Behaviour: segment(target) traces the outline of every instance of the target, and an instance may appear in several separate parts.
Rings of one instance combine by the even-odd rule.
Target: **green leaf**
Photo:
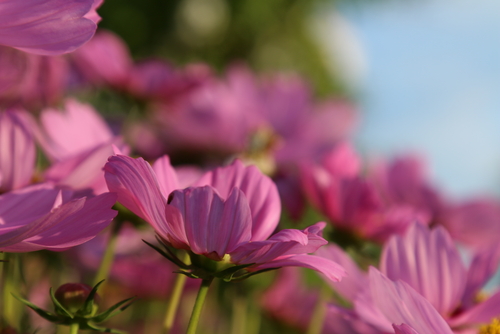
[[[250,272],[244,275],[236,277],[237,278],[232,278],[228,281],[233,280],[238,281],[249,278],[249,277],[262,273],[269,271],[280,269],[282,267],[278,267],[274,268],[270,268],[264,269],[254,272]]]
[[[82,310],[83,311],[83,315],[88,315],[92,314],[95,296],[98,288],[105,280],[103,279],[95,285],[87,297],[84,303]]]
[[[126,299],[119,302],[112,306],[107,310],[99,314],[94,317],[92,317],[91,321],[98,323],[99,323],[106,320],[111,317],[121,312],[122,312],[132,304],[135,297],[131,297],[131,298]]]
[[[240,270],[244,269],[250,266],[254,265],[254,263],[249,264],[237,265],[215,273],[214,276],[225,280],[228,278],[232,278],[233,275]]]
[[[65,308],[56,298],[53,291],[52,286],[49,291],[50,295],[51,298],[54,305],[54,307],[56,311],[56,313],[66,316],[72,319],[74,318],[74,315]]]
[[[58,315],[48,312],[25,299],[22,298],[12,293],[11,293],[14,298],[15,298],[33,310],[39,315],[45,319],[51,322],[55,323],[60,322],[61,318]]]
[[[155,250],[170,261],[180,267],[185,269],[187,268],[186,264],[185,264],[181,261],[169,250],[167,251],[171,254],[167,254],[167,252],[152,244],[143,239],[142,241]]]
[[[127,332],[122,331],[108,328],[96,326],[92,324],[88,323],[83,326],[81,326],[81,329],[90,329],[95,331],[108,333],[123,334],[127,334]]]

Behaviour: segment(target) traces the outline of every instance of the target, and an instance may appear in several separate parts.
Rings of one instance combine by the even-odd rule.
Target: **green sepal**
[[[92,316],[92,321],[98,323],[99,323],[106,320],[111,317],[119,313],[124,311],[126,309],[132,304],[135,297],[131,297],[131,298],[126,299],[119,302],[112,306],[107,310],[93,317]]]
[[[155,250],[170,261],[180,267],[184,269],[188,269],[188,266],[177,258],[166,246],[165,247],[164,245],[165,251],[158,247],[150,243],[143,239],[142,240],[142,241]]]
[[[184,275],[190,278],[197,279],[201,279],[203,278],[199,275],[194,274],[193,272],[181,270],[177,270],[179,271],[173,271],[173,273],[180,274]]]
[[[105,280],[103,279],[95,285],[87,297],[82,307],[77,313],[84,316],[90,315],[93,313],[94,309],[94,299],[98,288]]]
[[[214,276],[228,282],[231,281],[235,273],[250,266],[254,265],[254,263],[250,263],[252,264],[248,264],[238,265],[234,266],[218,272],[214,273]]]
[[[82,326],[79,328],[84,330],[89,329],[100,332],[110,333],[119,334],[127,334],[127,332],[122,331],[109,328],[102,327],[96,326],[90,323],[87,323]]]
[[[231,280],[239,281],[245,279],[246,279],[252,276],[269,271],[280,269],[282,267],[277,267],[273,268],[268,268],[253,272],[249,272],[245,274],[232,279]]]
[[[68,317],[72,319],[74,318],[74,315],[65,308],[56,298],[53,291],[52,286],[49,290],[50,296],[54,305],[54,307],[56,311],[56,313],[66,317]]]
[[[61,321],[61,317],[57,315],[44,310],[32,303],[12,293],[11,293],[14,298],[15,298],[33,310],[39,315],[50,322],[57,323]]]

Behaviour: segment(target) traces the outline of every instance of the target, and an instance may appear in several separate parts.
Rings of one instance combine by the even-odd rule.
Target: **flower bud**
[[[56,290],[55,295],[56,299],[69,311],[73,313],[77,312],[78,310],[82,308],[87,298],[92,290],[92,287],[86,284],[76,283],[68,283],[61,286]],[[100,299],[97,293],[94,298],[94,303],[98,304]]]

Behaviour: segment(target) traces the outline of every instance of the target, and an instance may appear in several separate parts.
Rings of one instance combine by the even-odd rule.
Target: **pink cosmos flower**
[[[83,197],[74,199],[72,191],[62,191],[49,184],[40,184],[0,195],[0,219],[2,223],[0,227],[0,250],[7,252],[28,252],[42,249],[55,250],[63,250],[83,243],[93,238],[112,221],[118,212],[111,209],[116,200],[116,195],[109,193],[91,198]]]
[[[22,120],[24,112],[11,110],[0,113],[0,192],[8,191],[26,186],[31,182],[35,167],[35,148],[33,136]]]
[[[431,183],[427,174],[423,160],[416,156],[401,156],[388,163],[384,163],[380,162],[375,165],[370,172],[370,177],[373,181],[386,201],[397,204],[409,205],[423,212],[433,220],[437,219],[445,204],[443,197]]]
[[[103,0],[27,0],[23,1],[11,0],[2,0],[0,4],[0,44],[16,48],[26,52],[44,55],[54,55],[71,52],[86,42],[94,35],[98,18],[95,9]]]
[[[325,223],[318,223],[304,230],[283,230],[271,236],[278,224],[280,205],[276,187],[271,180],[262,174],[254,167],[245,167],[238,160],[229,166],[208,173],[195,183],[196,185],[211,184],[205,186],[171,191],[174,177],[161,176],[165,181],[160,184],[155,172],[148,163],[141,159],[134,159],[124,156],[112,156],[104,168],[109,189],[118,194],[118,200],[133,212],[151,224],[160,238],[175,248],[185,249],[214,260],[234,264],[252,264],[251,271],[286,266],[299,266],[313,269],[323,273],[332,280],[340,280],[344,273],[342,268],[334,262],[317,256],[308,255],[327,242],[320,236]]]
[[[489,322],[500,315],[500,292],[496,292],[484,301],[478,302],[476,297],[482,287],[496,271],[500,260],[500,253],[497,248],[487,248],[475,254],[468,269],[462,263],[460,254],[445,229],[441,227],[430,230],[421,224],[413,224],[404,236],[392,236],[384,247],[380,263],[380,273],[373,267],[368,277],[360,271],[351,259],[339,249],[331,246],[320,254],[339,263],[351,274],[341,282],[331,284],[345,299],[354,303],[354,314],[359,318],[384,332],[391,332],[393,324],[399,325],[403,323],[412,327],[419,333],[432,333],[419,330],[416,324],[402,318],[398,320],[391,318],[392,312],[388,307],[386,295],[393,295],[395,299],[390,302],[402,310],[397,294],[413,300],[414,306],[408,306],[410,313],[417,312],[420,306],[427,309],[422,303],[431,305],[437,315],[452,328],[455,333],[475,333],[480,324]],[[439,322],[436,315],[428,316],[432,318],[432,323]],[[384,317],[380,313],[381,307],[386,309]],[[344,310],[336,308],[340,313]]]
[[[64,111],[52,109],[43,110],[40,118],[41,127],[37,132],[38,140],[50,159],[56,162],[44,173],[45,180],[76,189],[92,188],[96,194],[107,192],[104,176],[102,169],[108,157],[114,153],[113,145],[126,152],[128,148],[123,143],[121,138],[113,134],[109,127],[101,117],[90,105],[82,104],[74,100],[68,99]]]
[[[303,164],[301,169],[303,187],[311,203],[330,219],[333,225],[345,231],[349,231],[355,235],[377,241],[383,241],[395,233],[402,233],[414,222],[429,223],[429,215],[424,211],[419,210],[408,204],[386,202],[373,183],[359,176],[359,159],[350,146],[346,144],[341,144],[329,153],[320,164]]]

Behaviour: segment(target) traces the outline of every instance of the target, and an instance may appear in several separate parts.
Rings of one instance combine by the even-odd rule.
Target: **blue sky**
[[[366,55],[368,69],[364,77],[360,94],[362,111],[364,120],[358,133],[357,142],[360,148],[371,155],[375,154],[388,156],[405,151],[416,151],[426,156],[435,181],[451,193],[459,197],[482,193],[500,194],[500,0],[390,0],[352,7],[342,7],[341,11],[354,27]]]

